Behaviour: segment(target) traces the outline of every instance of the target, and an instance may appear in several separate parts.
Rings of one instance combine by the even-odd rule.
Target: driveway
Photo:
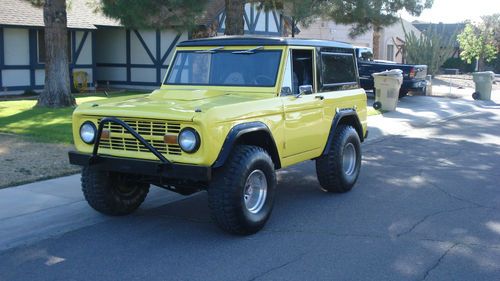
[[[182,197],[156,188],[144,206],[132,216],[113,218],[101,216],[86,206],[78,192],[78,178],[74,176],[45,182],[45,187],[30,185],[0,191],[0,270],[0,280],[495,280],[500,276],[500,142],[500,105],[493,102],[487,103],[467,101],[460,105],[465,107],[455,114],[447,116],[413,118],[422,122],[412,122],[408,110],[433,112],[431,103],[425,108],[406,106],[416,99],[405,98],[401,103],[401,111],[372,119],[373,138],[364,144],[363,166],[358,183],[351,192],[339,195],[321,192],[315,175],[314,162],[310,161],[280,171],[276,204],[271,218],[266,227],[256,235],[245,237],[230,236],[219,230],[210,220],[205,193]],[[34,197],[36,204],[31,204],[19,193]],[[451,105],[438,99],[435,109]],[[399,123],[390,120],[405,119]]]

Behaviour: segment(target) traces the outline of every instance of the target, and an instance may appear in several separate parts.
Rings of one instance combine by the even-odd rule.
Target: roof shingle
[[[37,7],[33,5],[27,0],[0,0],[0,25],[23,26],[40,27],[44,27],[43,15],[43,11],[42,7]],[[68,28],[81,29],[96,29],[96,26],[121,26],[119,21],[107,17],[93,7],[92,1],[86,0],[71,0],[67,8]]]

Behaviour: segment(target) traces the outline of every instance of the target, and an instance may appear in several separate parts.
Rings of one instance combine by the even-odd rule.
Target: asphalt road
[[[385,137],[363,145],[364,154],[362,170],[358,183],[350,193],[339,195],[322,193],[319,189],[312,160],[279,172],[279,190],[272,216],[266,227],[256,235],[245,237],[230,236],[219,230],[210,220],[205,192],[157,207],[143,208],[132,216],[98,220],[93,224],[27,245],[4,250],[0,254],[0,280],[477,280],[500,280],[500,106],[492,105],[480,112],[468,114],[428,127],[410,130],[398,136]]]

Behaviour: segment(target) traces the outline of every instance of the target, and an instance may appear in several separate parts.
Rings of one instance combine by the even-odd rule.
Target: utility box
[[[399,93],[402,83],[403,79],[402,75],[403,71],[399,69],[394,69],[386,71],[372,74],[374,78],[375,94],[375,102],[373,106],[375,109],[379,109],[387,111],[395,111],[399,97]]]
[[[473,76],[473,80],[475,84],[475,93],[473,93],[472,97],[477,100],[491,100],[491,94],[493,81],[495,80],[495,74],[491,71],[488,71],[484,72],[476,72],[472,74]]]

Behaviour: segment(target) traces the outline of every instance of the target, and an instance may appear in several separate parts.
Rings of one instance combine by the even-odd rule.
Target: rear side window
[[[336,86],[344,84],[357,84],[357,80],[356,73],[354,56],[352,54],[344,53],[338,53],[322,52],[321,57],[322,62],[321,64],[322,82],[323,86]]]

